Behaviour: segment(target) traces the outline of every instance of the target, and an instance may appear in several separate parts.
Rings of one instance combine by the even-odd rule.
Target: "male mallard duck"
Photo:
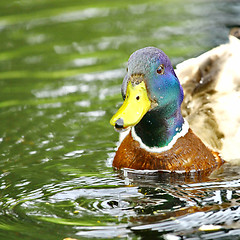
[[[190,64],[183,67],[181,72],[181,65],[178,72],[186,87],[186,91],[190,96],[185,98],[183,113],[189,118],[183,118],[181,107],[183,100],[183,89],[167,55],[162,51],[154,47],[148,47],[136,51],[130,57],[128,63],[128,71],[123,81],[122,88],[123,104],[116,114],[112,118],[110,122],[118,131],[130,129],[130,131],[122,141],[119,146],[113,161],[113,167],[118,169],[123,168],[129,168],[141,170],[159,170],[182,171],[186,172],[193,171],[211,171],[222,165],[224,161],[216,151],[209,148],[211,145],[207,140],[208,147],[197,137],[189,126],[188,121],[194,126],[194,130],[198,125],[197,110],[199,103],[194,107],[187,103],[201,92],[199,99],[203,100],[203,92],[200,87],[204,88],[203,79],[200,75],[200,81],[193,80],[189,77],[184,79],[186,73],[192,72],[192,76],[199,75],[196,65],[191,67],[196,70],[191,70]],[[204,122],[202,119],[199,126],[200,133],[205,131]],[[212,148],[216,148],[221,145],[213,141]],[[205,85],[209,87],[211,80],[207,77]],[[203,61],[206,66],[208,57]],[[218,131],[217,134],[224,135]],[[210,94],[207,87],[207,94]],[[193,81],[188,85],[187,83]]]

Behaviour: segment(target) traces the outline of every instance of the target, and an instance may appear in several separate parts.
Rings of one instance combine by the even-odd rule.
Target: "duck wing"
[[[199,136],[204,143],[215,150],[220,152],[223,158],[228,161],[236,159],[240,159],[240,40],[236,37],[229,35],[229,43],[221,45],[195,58],[190,59],[177,65],[176,73],[183,87],[185,96],[182,106],[182,113],[189,123],[194,132]]]

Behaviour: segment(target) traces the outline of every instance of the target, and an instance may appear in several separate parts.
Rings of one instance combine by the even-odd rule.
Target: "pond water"
[[[126,62],[130,54],[137,49],[147,46],[155,46],[164,50],[170,57],[174,65],[190,57],[196,56],[220,44],[228,41],[228,32],[232,26],[239,25],[240,13],[240,1],[202,0],[167,1],[147,0],[130,1],[122,0],[83,1],[79,0],[32,0],[12,1],[0,0],[0,7],[0,175],[0,239],[63,239],[68,238],[81,239],[85,238],[138,239],[169,239],[174,236],[182,236],[186,239],[239,239],[240,231],[240,167],[226,164],[223,169],[206,182],[185,181],[181,178],[173,179],[161,178],[157,175],[132,172],[117,173],[112,169],[111,163],[119,136],[110,125],[109,120],[121,104],[120,87],[126,68]],[[207,231],[199,227],[212,224],[216,225],[215,230]]]

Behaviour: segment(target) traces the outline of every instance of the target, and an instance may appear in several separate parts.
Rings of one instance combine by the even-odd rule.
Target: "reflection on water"
[[[186,178],[181,175],[140,173],[129,171],[124,173],[114,172],[109,164],[113,156],[118,136],[109,124],[109,120],[120,103],[120,84],[125,73],[126,62],[130,54],[137,49],[150,45],[162,48],[170,57],[174,64],[190,57],[196,56],[216,45],[226,42],[230,27],[237,24],[240,16],[240,4],[236,1],[159,1],[155,0],[125,1],[69,1],[63,0],[41,1],[11,1],[1,0],[0,5],[0,145],[0,200],[1,204],[0,217],[0,239],[62,239],[69,237],[80,239],[84,237],[97,238],[123,238],[166,237],[166,233],[192,238],[218,239],[239,236],[239,205],[240,197],[239,166],[226,165],[209,179],[200,179],[190,175]],[[211,224],[220,226],[218,230],[208,232],[199,230],[201,226]]]

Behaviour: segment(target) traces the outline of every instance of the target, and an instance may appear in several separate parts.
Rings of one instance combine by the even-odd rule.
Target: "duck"
[[[190,59],[176,66],[176,70],[174,70],[169,57],[161,50],[155,47],[147,47],[137,50],[130,56],[126,73],[121,88],[121,92],[124,102],[117,112],[111,119],[110,123],[122,136],[112,164],[115,169],[153,170],[175,172],[205,172],[210,173],[214,170],[220,168],[226,160],[237,158],[240,145],[233,133],[240,133],[239,123],[240,115],[237,105],[240,101],[240,71],[236,67],[237,51],[240,47],[239,39],[230,35],[230,42],[209,51],[196,58]],[[239,113],[238,118],[232,116],[234,112],[233,109]],[[231,126],[236,127],[230,131]],[[224,85],[230,85],[229,89]],[[230,150],[225,150],[230,146]],[[231,150],[236,148],[236,152]]]

